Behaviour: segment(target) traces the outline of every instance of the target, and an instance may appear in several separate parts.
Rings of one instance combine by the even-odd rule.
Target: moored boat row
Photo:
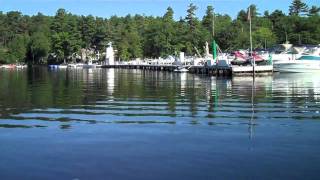
[[[49,65],[49,68],[52,69],[68,69],[66,68],[75,69],[90,68],[101,68],[102,65],[98,64],[91,64],[75,63],[69,63],[71,64],[67,64],[53,65]]]
[[[0,68],[7,69],[22,69],[27,68],[27,65],[25,64],[3,64],[5,65],[0,65]]]

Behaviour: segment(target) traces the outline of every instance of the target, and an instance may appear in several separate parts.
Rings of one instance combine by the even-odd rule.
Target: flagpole
[[[250,56],[252,57],[250,57],[253,62],[253,77],[255,77],[255,61],[253,55],[253,50],[252,35],[252,29],[251,14],[251,8],[249,5],[248,15],[250,27]]]

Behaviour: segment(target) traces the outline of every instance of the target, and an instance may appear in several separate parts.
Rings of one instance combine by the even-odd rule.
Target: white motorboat
[[[304,50],[304,48],[302,47],[293,47],[293,45],[288,42],[279,45],[274,51],[270,52],[270,54],[274,63],[280,62],[284,61],[282,62],[293,60],[295,60],[301,57],[302,53]]]
[[[289,61],[282,61],[278,63],[274,64],[274,69],[275,71],[284,72],[304,73],[312,73],[319,72],[320,74],[320,60],[307,60],[299,59],[301,60]]]
[[[76,65],[76,68],[80,68],[80,69],[84,67],[84,64],[82,63],[78,63],[74,65]]]
[[[271,54],[272,58],[272,61],[275,63],[283,61],[297,60],[296,59],[300,58],[301,55],[299,53],[285,52],[281,52],[283,53],[275,54]]]
[[[65,69],[69,66],[66,64],[61,64],[57,66],[59,67],[57,68],[61,69]]]
[[[174,71],[174,72],[185,73],[189,71],[190,70],[182,66],[178,66]]]
[[[25,64],[20,64],[15,66],[17,67],[15,68],[20,69],[27,68],[27,65]]]
[[[71,68],[75,68],[79,69],[84,68],[92,68],[101,67],[101,65],[94,64],[90,63],[86,64],[82,63],[79,63],[75,64],[68,64],[68,67]]]
[[[49,68],[54,69],[65,69],[69,66],[65,64],[61,64],[59,65],[49,65]]]
[[[16,65],[14,64],[5,64],[7,65],[2,65],[1,68],[10,69],[12,69],[16,67]]]
[[[310,49],[303,53],[301,57],[296,60],[279,61],[275,63],[274,64],[274,70],[276,71],[283,72],[287,72],[306,73],[320,73],[320,47],[316,47],[311,49]]]

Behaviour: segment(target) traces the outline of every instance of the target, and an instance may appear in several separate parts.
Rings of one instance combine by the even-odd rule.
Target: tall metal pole
[[[253,62],[253,75],[255,78],[255,61],[253,55],[253,50],[252,35],[252,29],[251,16],[251,12],[250,8],[251,9],[249,5],[248,15],[250,27],[250,53],[251,59]]]
[[[289,42],[288,41],[287,32],[285,30],[285,34],[286,42],[285,43]]]
[[[215,30],[214,26],[215,22],[214,23],[215,19],[214,20],[215,16],[214,9],[213,7],[213,12],[212,27],[212,34],[213,44],[212,42],[213,50],[213,58],[216,64],[217,64],[217,46],[214,38],[215,36]]]
[[[249,129],[250,135],[250,139],[252,139],[253,133],[253,128],[254,112],[255,114],[254,107],[254,99],[255,93],[254,95],[255,85],[255,60],[253,55],[253,51],[252,34],[252,25],[251,8],[249,5],[248,15],[250,26],[250,53],[251,59],[253,62],[253,73],[252,90],[251,98],[252,108],[252,115],[250,121]]]
[[[253,133],[254,123],[255,107],[254,103],[255,91],[256,87],[255,86],[255,79],[253,78],[252,82],[251,101],[252,109],[251,118],[249,122],[249,138],[252,139],[254,134]]]
[[[215,19],[214,7],[213,9],[213,15],[212,28],[212,36],[214,39],[215,33],[215,26],[214,28],[215,23],[214,20],[215,22],[214,17]]]

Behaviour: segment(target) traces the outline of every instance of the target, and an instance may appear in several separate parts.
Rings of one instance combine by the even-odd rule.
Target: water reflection
[[[181,96],[185,96],[186,91],[187,79],[187,75],[189,74],[185,73],[181,73],[179,74],[180,78],[180,84],[181,88],[180,86],[181,90]]]
[[[275,76],[274,81],[274,92],[278,95],[279,94],[295,97],[302,97],[300,96],[311,98],[310,100],[319,100],[320,90],[320,84],[319,75],[317,74],[285,74],[283,75],[279,75]]]
[[[108,91],[108,95],[110,96],[111,99],[112,97],[114,92],[115,84],[115,69],[108,69],[107,72],[107,83],[108,87],[107,85],[108,89],[107,87]]]
[[[43,125],[49,126],[51,122],[61,122],[65,120],[101,123],[102,122],[110,123],[127,122],[144,122],[186,124],[203,124],[207,125],[228,124],[248,124],[250,135],[254,130],[254,126],[262,123],[266,120],[279,120],[284,119],[297,120],[320,119],[319,110],[320,80],[315,76],[306,76],[299,74],[278,74],[266,77],[256,77],[254,81],[251,77],[245,77],[221,78],[202,76],[185,73],[181,74],[168,72],[112,69],[97,69],[49,70],[45,68],[35,68],[21,71],[0,70],[0,118],[25,121],[34,120],[46,121]]]

